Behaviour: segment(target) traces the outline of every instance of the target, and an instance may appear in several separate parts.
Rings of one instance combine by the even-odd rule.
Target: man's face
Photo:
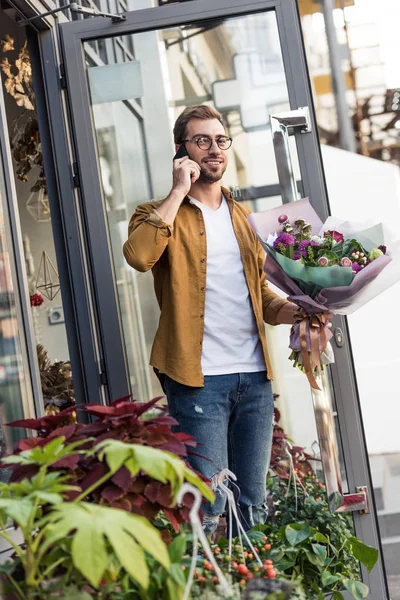
[[[187,126],[185,139],[190,140],[195,140],[200,137],[206,137],[212,139],[212,144],[209,150],[204,150],[200,149],[195,141],[187,143],[186,147],[189,154],[190,158],[199,164],[201,171],[199,180],[208,183],[215,183],[221,179],[227,167],[228,158],[227,151],[219,148],[216,142],[220,136],[226,136],[224,128],[218,119],[211,119],[207,120],[199,119],[191,119]]]

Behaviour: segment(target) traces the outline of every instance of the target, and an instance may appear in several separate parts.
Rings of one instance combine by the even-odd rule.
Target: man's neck
[[[221,184],[219,181],[214,183],[208,183],[196,181],[190,188],[189,195],[205,205],[214,210],[218,209],[221,203]]]

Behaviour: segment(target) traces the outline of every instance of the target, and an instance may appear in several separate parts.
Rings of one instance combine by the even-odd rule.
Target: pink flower
[[[358,272],[362,270],[363,267],[357,263],[352,263],[352,269],[353,273],[357,274]]]
[[[288,216],[284,214],[283,214],[279,216],[278,221],[280,224],[284,224],[287,220],[288,222]]]
[[[322,256],[322,257],[319,258],[318,261],[317,260],[319,266],[323,267],[327,267],[329,263],[329,261],[327,257]]]
[[[352,265],[352,261],[347,257],[343,257],[341,260],[341,265],[345,267],[351,267]]]
[[[325,232],[324,236],[325,238],[330,237],[337,243],[340,242],[344,242],[344,237],[341,233],[334,230],[330,230],[326,232]]]

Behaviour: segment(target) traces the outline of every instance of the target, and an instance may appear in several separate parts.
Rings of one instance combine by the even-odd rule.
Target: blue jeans
[[[237,477],[238,495],[238,511],[245,530],[251,529],[254,525],[265,522],[268,514],[266,506],[266,477],[271,455],[274,403],[271,383],[266,376],[266,371],[262,372],[204,376],[204,388],[183,385],[166,376],[164,384],[170,413],[180,424],[176,429],[192,435],[199,443],[195,451],[202,456],[189,455],[188,460],[192,467],[211,480],[225,468],[229,468]],[[203,505],[204,513],[203,526],[208,536],[217,528],[220,514],[224,511],[226,497],[217,493],[214,505],[208,502]],[[233,534],[237,535],[236,523],[233,523]]]

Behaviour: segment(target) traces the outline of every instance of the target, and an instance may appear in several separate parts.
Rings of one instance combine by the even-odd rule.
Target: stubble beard
[[[225,172],[226,168],[227,167],[223,168],[221,172],[213,173],[201,168],[200,173],[199,180],[203,183],[215,183],[221,180]]]

